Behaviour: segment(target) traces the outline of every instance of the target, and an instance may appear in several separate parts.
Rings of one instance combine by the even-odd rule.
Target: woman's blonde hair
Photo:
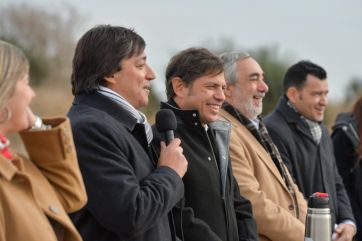
[[[0,40],[0,111],[2,111],[6,104],[9,99],[13,95],[17,81],[23,79],[29,71],[29,63],[22,50],[15,46],[11,44],[4,41]]]

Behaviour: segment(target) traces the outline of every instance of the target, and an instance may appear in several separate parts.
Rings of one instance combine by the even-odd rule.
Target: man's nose
[[[269,89],[269,88],[265,81],[264,80],[260,80],[259,84],[258,85],[258,91],[263,93],[267,93]]]
[[[148,64],[147,66],[147,71],[146,76],[147,80],[148,80],[150,81],[155,79],[156,77],[154,72]]]
[[[219,100],[224,101],[225,99],[225,94],[223,89],[222,88],[218,88],[215,94],[215,98]]]

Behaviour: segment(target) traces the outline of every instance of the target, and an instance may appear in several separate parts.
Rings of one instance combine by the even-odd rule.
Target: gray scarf
[[[145,133],[147,137],[148,144],[150,144],[153,138],[153,134],[152,129],[150,125],[147,120],[147,117],[141,112],[137,110],[123,97],[114,91],[108,88],[103,86],[99,86],[99,88],[98,93],[99,93],[111,99],[117,103],[129,112],[133,117],[137,119],[137,123],[140,123],[144,125],[145,129]]]

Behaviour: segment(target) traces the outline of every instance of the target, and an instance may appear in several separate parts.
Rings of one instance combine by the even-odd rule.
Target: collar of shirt
[[[300,117],[303,121],[308,127],[313,137],[314,140],[318,145],[320,142],[322,134],[322,130],[320,125],[321,123],[310,120],[302,115],[298,113],[298,112],[294,105],[289,101],[287,101],[288,106],[290,106]]]
[[[253,120],[250,120],[252,124],[257,128],[255,129],[259,129],[260,120],[261,119],[257,118]]]
[[[123,97],[119,94],[112,90],[104,86],[99,86],[98,92],[103,95],[106,96],[122,106],[124,108],[133,116],[136,118],[138,123],[144,124],[145,128],[145,131],[147,138],[148,143],[150,144],[153,138],[153,133],[150,125],[147,120],[147,117],[141,112],[136,109]]]
[[[99,88],[98,92],[103,95],[108,97],[114,101],[120,104],[132,114],[138,121],[138,123],[142,123],[144,118],[143,119],[144,114],[135,109],[126,99],[116,92],[104,86],[99,86]]]

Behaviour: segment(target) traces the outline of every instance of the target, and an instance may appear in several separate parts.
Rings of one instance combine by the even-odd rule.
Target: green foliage
[[[23,50],[25,55],[26,55],[29,62],[30,68],[30,73],[32,85],[37,86],[39,86],[44,80],[47,77],[48,73],[48,64],[47,57],[42,53],[35,53],[30,47],[24,46],[13,36],[2,36],[0,31],[0,39],[13,44]]]
[[[29,60],[30,64],[30,71],[31,81],[32,85],[37,86],[38,86],[45,82],[48,75],[49,75],[48,66],[48,62],[49,60],[43,55],[41,53],[37,55],[28,50],[25,50],[25,53]]]
[[[10,4],[0,9],[0,38],[14,44],[22,49],[26,55],[30,63],[30,75],[32,84],[36,86],[44,84],[63,86],[65,81],[69,81],[70,74],[71,58],[75,46],[74,35],[82,19],[72,7],[66,6],[53,12],[48,12],[39,7],[23,3],[21,4]]]

